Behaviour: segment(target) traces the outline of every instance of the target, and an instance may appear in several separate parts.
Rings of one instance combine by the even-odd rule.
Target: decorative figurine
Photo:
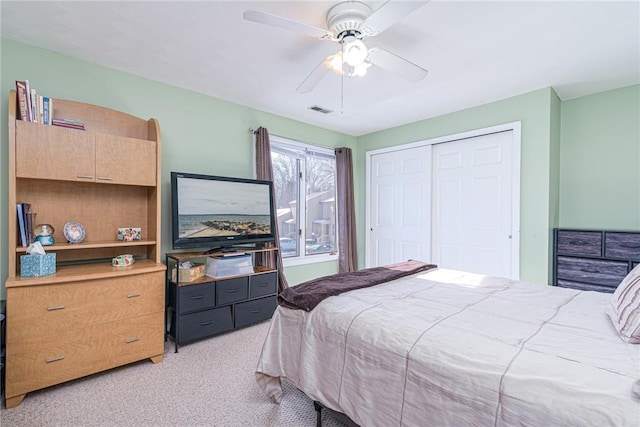
[[[38,234],[36,234],[35,241],[39,242],[43,246],[54,245],[55,241],[53,235],[55,231],[54,227],[49,224],[40,224],[35,227],[34,232]]]

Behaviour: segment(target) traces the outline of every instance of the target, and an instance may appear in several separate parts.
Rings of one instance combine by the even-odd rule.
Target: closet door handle
[[[64,309],[65,307],[64,305],[61,305],[57,306],[52,306],[47,308],[47,311],[52,311]]]
[[[61,356],[51,357],[53,358],[48,358],[46,359],[46,363],[50,363],[62,360],[64,359],[64,356],[62,354]]]
[[[135,338],[131,338],[126,340],[126,344],[128,344],[136,342],[140,340],[139,337],[133,337]]]
[[[128,293],[127,298],[132,298],[139,297],[142,295],[138,293],[133,293],[135,294],[129,294]]]

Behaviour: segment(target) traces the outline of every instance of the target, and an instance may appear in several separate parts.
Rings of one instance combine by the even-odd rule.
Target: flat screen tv
[[[175,172],[171,172],[172,222],[172,240],[174,249],[191,248],[203,248],[211,250],[222,249],[235,245],[243,245],[274,242],[275,221],[272,201],[273,185],[271,181],[225,177]]]

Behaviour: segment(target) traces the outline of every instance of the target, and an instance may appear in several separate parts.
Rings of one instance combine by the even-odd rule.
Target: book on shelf
[[[28,121],[28,113],[27,90],[27,85],[26,81],[16,81],[16,89],[18,108],[18,119],[25,121]]]
[[[37,122],[41,124],[44,124],[44,97],[41,95],[37,95]]]
[[[36,89],[32,88],[33,89],[30,89],[31,100],[30,98],[31,106],[31,122],[38,122],[38,108],[37,93]]]
[[[43,124],[47,125],[51,125],[52,124],[51,119],[51,100],[49,97],[43,96],[43,104],[42,108],[43,112]]]
[[[31,214],[30,209],[31,205],[28,203],[18,203],[16,205],[18,224],[18,228],[20,243],[23,247],[27,247],[29,242],[29,236],[33,234],[33,223],[29,224],[28,221],[33,222],[33,214]]]
[[[55,126],[65,127],[70,128],[76,129],[85,130],[85,127],[83,122],[76,120],[72,119],[58,118],[53,118],[51,123]]]
[[[25,120],[28,121],[32,121],[32,107],[31,96],[30,85],[29,80],[25,80],[26,88],[27,109],[27,114]]]
[[[28,246],[29,245],[35,242],[34,225],[34,218],[36,214],[30,211],[30,207],[27,207],[25,213],[26,242]]]

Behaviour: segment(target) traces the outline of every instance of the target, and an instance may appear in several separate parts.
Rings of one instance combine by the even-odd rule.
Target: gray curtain
[[[339,272],[351,272],[357,270],[357,247],[355,217],[352,152],[349,147],[335,148],[337,183],[337,212],[338,234],[339,264]]]
[[[271,151],[269,134],[266,128],[261,127],[255,132],[256,138],[256,171],[257,179],[264,180],[273,181],[273,170],[271,160]],[[278,269],[278,288],[279,292],[289,287],[288,283],[285,276],[281,253],[279,250],[275,258],[275,265],[271,265],[273,260],[269,255],[263,262],[265,266]],[[276,217],[275,238],[275,243],[279,248],[279,234],[277,216],[277,207],[274,199],[273,201],[274,211],[272,214]]]

